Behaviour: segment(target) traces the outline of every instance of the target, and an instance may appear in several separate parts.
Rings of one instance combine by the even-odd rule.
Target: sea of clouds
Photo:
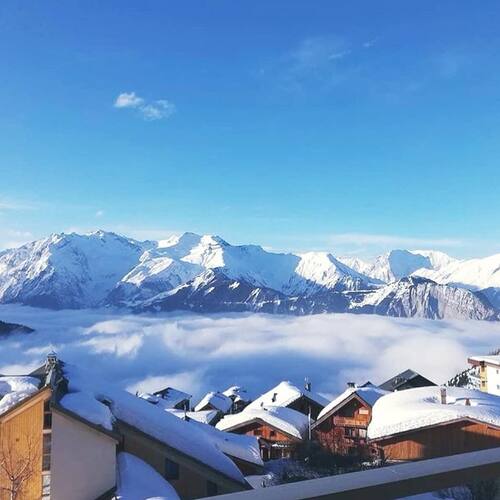
[[[329,314],[301,317],[254,314],[199,315],[189,314],[134,315],[105,310],[53,311],[14,305],[0,305],[0,320],[29,325],[37,331],[30,334],[18,334],[0,340],[0,374],[22,374],[41,365],[49,351],[55,350],[60,358],[67,362],[81,365],[130,390],[155,390],[169,385],[193,394],[195,403],[206,390],[223,390],[234,384],[243,385],[253,396],[286,379],[302,385],[306,376],[311,380],[314,389],[330,397],[343,390],[347,381],[380,383],[406,368],[413,368],[437,383],[442,383],[467,366],[467,356],[475,354],[486,354],[500,346],[500,323],[473,321],[439,321],[342,314]]]

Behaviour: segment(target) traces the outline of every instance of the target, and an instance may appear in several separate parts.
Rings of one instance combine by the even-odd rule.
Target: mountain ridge
[[[268,252],[258,245],[232,245],[219,236],[188,233],[158,241],[139,241],[113,233],[99,230],[84,235],[60,233],[0,253],[0,303],[12,302],[47,308],[88,308],[110,306],[130,309],[134,312],[183,309],[207,312],[240,311],[267,312],[286,314],[314,314],[328,312],[343,312],[446,319],[499,319],[498,308],[492,305],[500,295],[500,284],[482,290],[475,285],[443,283],[447,277],[464,263],[470,267],[469,261],[459,261],[441,252],[425,250],[413,251],[397,249],[380,256],[370,263],[357,259],[337,257],[328,252],[308,252],[300,254]],[[481,283],[496,285],[495,255],[487,259],[481,277]]]

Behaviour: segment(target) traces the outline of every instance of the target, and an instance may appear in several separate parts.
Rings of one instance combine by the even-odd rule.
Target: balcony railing
[[[384,500],[415,495],[466,484],[479,480],[497,480],[500,476],[500,447],[474,452],[390,466],[293,483],[219,496],[220,500],[303,500],[307,499],[356,500]]]
[[[343,417],[335,416],[333,420],[334,425],[338,426],[357,427],[362,427],[366,428],[368,425],[368,423],[366,419]]]

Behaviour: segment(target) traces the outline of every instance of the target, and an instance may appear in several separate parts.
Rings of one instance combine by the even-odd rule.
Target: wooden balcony
[[[368,424],[368,423],[367,419],[344,417],[335,416],[333,420],[333,422],[335,426],[349,427],[358,427],[367,428]]]

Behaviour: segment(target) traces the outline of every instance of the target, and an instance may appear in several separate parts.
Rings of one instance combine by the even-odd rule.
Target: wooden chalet
[[[367,431],[371,418],[373,404],[387,392],[371,384],[359,388],[350,383],[347,390],[327,405],[319,415],[317,420],[312,426],[314,438],[325,449],[334,454],[347,455],[355,455],[361,457],[369,456],[376,452],[374,448],[369,446],[367,442]]]
[[[233,404],[232,403],[231,413],[237,413],[243,410],[251,401],[246,390],[239,386],[232,386],[225,390],[222,394],[228,397],[232,400]]]
[[[304,389],[300,388],[288,381],[283,381],[265,393],[248,405],[246,409],[256,409],[266,406],[277,406],[289,408],[311,417],[312,420],[315,420],[323,409],[329,402],[319,394],[312,391],[311,383],[306,381]]]
[[[376,405],[368,431],[369,443],[378,449],[382,457],[389,461],[405,461],[426,459],[452,455],[500,446],[500,397],[468,389],[456,388],[423,387],[393,393],[380,399]]]
[[[216,426],[220,430],[232,433],[243,434],[258,437],[261,455],[264,461],[281,458],[292,458],[296,456],[297,446],[307,438],[309,422],[308,417],[297,411],[284,407],[270,407],[252,409],[248,407],[240,413],[225,416]]]
[[[391,392],[404,390],[412,388],[432,386],[436,386],[436,384],[412,369],[408,369],[391,378],[378,386],[382,389]]]
[[[195,407],[194,409],[196,412],[203,411],[214,410],[218,412],[221,416],[230,412],[232,408],[233,404],[233,400],[229,397],[219,392],[210,392],[205,395]]]

